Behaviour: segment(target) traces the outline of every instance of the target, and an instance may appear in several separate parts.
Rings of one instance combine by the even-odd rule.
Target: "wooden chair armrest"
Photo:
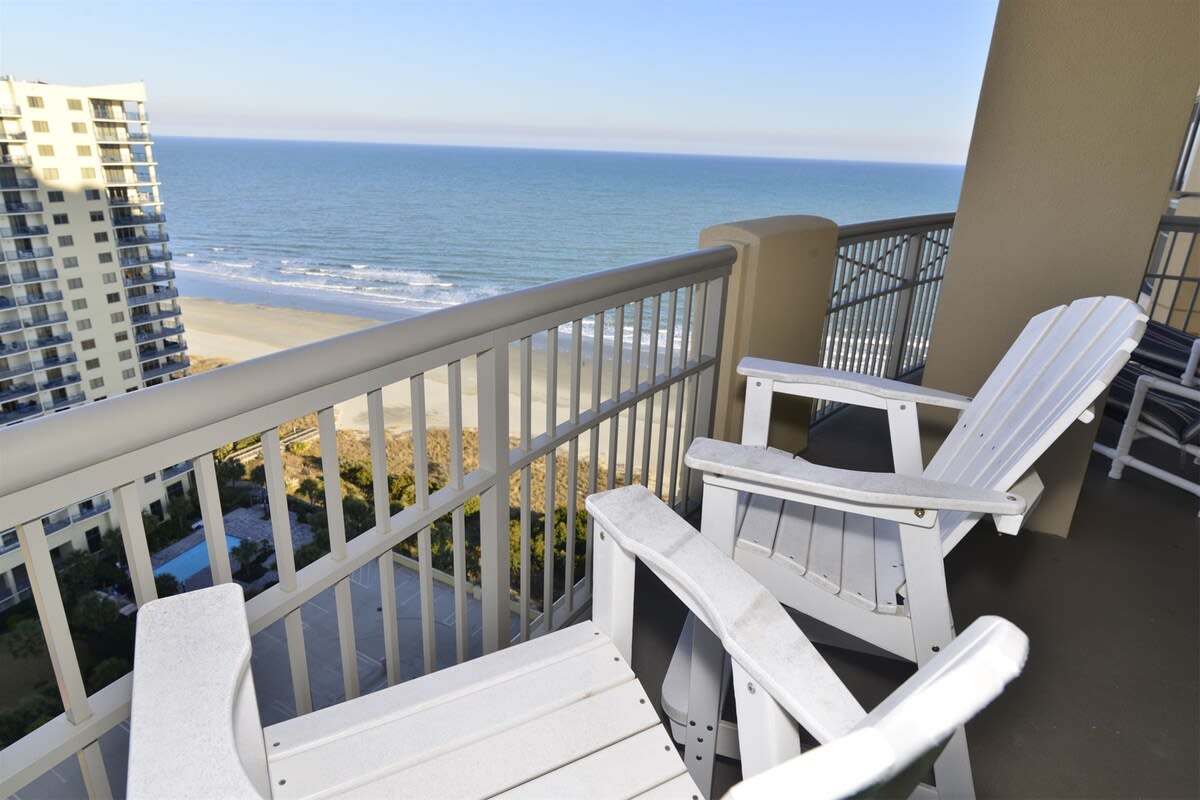
[[[1025,501],[1016,495],[914,476],[847,470],[821,466],[771,450],[698,437],[689,448],[684,461],[689,468],[751,484],[751,490],[774,489],[777,497],[779,491],[788,492],[811,504],[821,505],[823,499],[857,507],[851,510],[922,526],[926,515],[922,514],[913,519],[888,513],[889,509],[902,510],[906,515],[913,510],[953,510],[1002,515],[1020,515],[1025,509]]]
[[[633,485],[587,497],[586,505],[600,529],[610,535],[620,549],[644,562],[721,641],[727,652],[783,709],[821,742],[848,732],[866,716],[864,710],[774,597],[744,570],[643,486]]]
[[[740,361],[737,370],[739,374],[748,378],[759,378],[773,381],[775,391],[804,396],[824,396],[827,392],[820,389],[864,394],[882,401],[895,400],[962,410],[969,406],[972,399],[965,396],[899,381],[856,373],[746,356]],[[839,402],[854,402],[851,398]],[[877,407],[873,402],[866,404]]]
[[[987,706],[1023,669],[1028,651],[1028,637],[1011,623],[998,617],[980,617],[868,715],[852,733],[740,783],[726,795],[726,800],[764,800],[791,795],[797,787],[804,787],[804,797],[825,800],[855,796],[908,796],[921,776],[908,767],[936,754],[954,730]]]
[[[251,646],[241,586],[226,584],[150,602],[138,611],[128,762],[128,797],[158,800],[165,785],[171,787],[172,796],[180,798],[270,798],[266,753],[250,667]]]

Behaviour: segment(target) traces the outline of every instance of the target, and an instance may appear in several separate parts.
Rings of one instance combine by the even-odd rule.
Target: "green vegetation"
[[[128,672],[133,657],[134,620],[119,613],[118,601],[97,589],[110,588],[127,595],[132,593],[130,581],[121,565],[125,557],[119,531],[110,531],[102,535],[100,548],[95,552],[74,552],[64,558],[59,570],[59,586],[88,692],[97,691]],[[0,711],[0,747],[4,747],[63,712],[58,693],[47,665],[43,672],[45,679],[37,683],[32,693],[20,699],[14,706]],[[4,629],[0,638],[7,653],[20,661],[45,659],[45,641],[32,600],[26,600],[8,611],[0,619]],[[179,590],[171,576],[162,576],[171,580],[156,579],[161,594]]]
[[[325,490],[318,443],[306,443],[304,447],[286,447],[283,462],[290,494],[289,504],[301,522],[310,525],[315,537],[295,552],[298,569],[329,553],[328,521],[324,504]],[[375,526],[374,484],[368,440],[354,433],[338,432],[340,489],[348,540]],[[550,531],[550,559],[546,557],[546,526],[542,491],[535,490],[530,519],[531,584],[534,604],[540,599],[547,561],[553,567],[556,596],[564,592],[567,536],[567,500],[566,469],[556,470],[554,513]],[[411,432],[387,438],[389,512],[394,515],[416,504],[417,490],[411,466],[413,462]],[[430,496],[449,484],[449,432],[443,428],[426,431]],[[466,576],[467,582],[480,583],[480,506],[478,497],[469,498],[463,508]],[[431,524],[430,549],[433,568],[453,574],[453,515],[447,515]],[[520,587],[521,547],[519,486],[515,480],[510,492],[509,548],[511,587],[515,593]],[[576,498],[574,578],[582,578],[586,555],[587,518],[581,491]],[[466,472],[479,467],[476,432],[464,431],[463,456]],[[414,559],[418,558],[418,537],[413,536],[396,547],[396,552]],[[540,460],[531,465],[531,484],[539,488],[545,485],[545,464]],[[260,483],[264,478],[260,463],[250,471],[251,479]],[[582,474],[586,475],[586,463],[581,463]]]

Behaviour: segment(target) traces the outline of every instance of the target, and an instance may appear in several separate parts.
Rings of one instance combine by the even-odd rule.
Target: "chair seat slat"
[[[842,546],[844,513],[818,507],[814,513],[814,520],[807,573],[805,577],[823,588],[836,594],[840,590],[841,580]]]
[[[455,749],[438,753],[436,746],[443,743],[433,740],[429,755],[400,772],[395,772],[342,794],[346,798],[402,797],[411,800],[457,797],[490,797],[573,764],[579,760],[643,731],[659,727],[659,719],[651,706],[639,684],[631,680],[616,687],[583,697],[576,702]],[[470,717],[460,723],[469,726]]]
[[[868,610],[876,610],[876,585],[874,520],[866,516],[855,514],[846,514],[844,524],[843,555],[843,564],[840,596],[848,602]]]
[[[541,800],[545,798],[571,798],[575,800],[606,800],[610,798],[639,796],[666,783],[678,781],[676,798],[695,797],[696,787],[686,772],[664,729],[657,725],[499,795],[496,800]]]
[[[808,557],[812,533],[814,508],[810,505],[787,500],[784,504],[776,539],[774,551],[775,555],[787,561],[804,574],[808,567]]]
[[[781,500],[763,495],[752,495],[747,509],[739,530],[739,536],[744,544],[757,547],[767,554],[771,551],[775,542],[783,504]]]

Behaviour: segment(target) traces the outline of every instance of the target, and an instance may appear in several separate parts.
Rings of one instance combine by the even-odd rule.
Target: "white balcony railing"
[[[283,620],[297,715],[313,706],[302,618],[306,602],[332,587],[340,623],[331,650],[341,651],[345,696],[359,694],[349,577],[366,564],[381,563],[379,594],[388,684],[401,679],[392,549],[415,540],[421,604],[421,650],[426,672],[437,664],[430,527],[443,522],[452,530],[455,659],[468,659],[466,507],[477,507],[478,577],[484,651],[499,649],[511,639],[511,608],[519,609],[518,639],[561,627],[587,610],[591,558],[576,572],[576,536],[567,535],[565,561],[551,561],[538,587],[532,584],[539,540],[550,554],[554,545],[532,525],[539,507],[552,537],[557,475],[566,475],[566,531],[584,518],[579,496],[621,483],[643,482],[678,508],[695,504],[699,487],[681,462],[686,444],[711,428],[726,285],[736,251],[722,247],[546,285],[331,339],[0,430],[0,531],[15,525],[65,712],[6,748],[0,758],[0,795],[12,794],[75,753],[90,795],[107,796],[110,788],[97,739],[128,716],[132,678],[130,674],[91,694],[86,691],[41,521],[46,512],[110,491],[138,606],[157,596],[138,492],[143,476],[191,460],[194,470],[214,583],[232,579],[213,452],[231,442],[260,434],[278,580],[245,605],[252,633]],[[316,412],[331,551],[301,569],[296,569],[278,426]],[[374,526],[349,539],[343,514],[333,406],[365,396],[373,479]],[[397,513],[390,513],[383,388],[407,383],[415,501]],[[439,375],[450,443],[445,486],[430,492],[426,375]],[[520,529],[519,562],[510,567],[510,514]],[[464,436],[478,440],[478,465],[464,463]],[[520,497],[519,508],[509,505],[513,485]],[[535,464],[545,485],[533,485]],[[590,557],[591,531],[581,545]]]

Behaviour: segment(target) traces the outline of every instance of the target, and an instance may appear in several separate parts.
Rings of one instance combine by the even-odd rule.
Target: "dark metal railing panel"
[[[821,343],[820,364],[825,367],[897,379],[922,367],[925,363],[941,282],[944,276],[955,214],[947,213],[842,226],[839,231],[839,243]],[[814,421],[823,419],[838,408],[837,404],[819,400],[813,410]]]

